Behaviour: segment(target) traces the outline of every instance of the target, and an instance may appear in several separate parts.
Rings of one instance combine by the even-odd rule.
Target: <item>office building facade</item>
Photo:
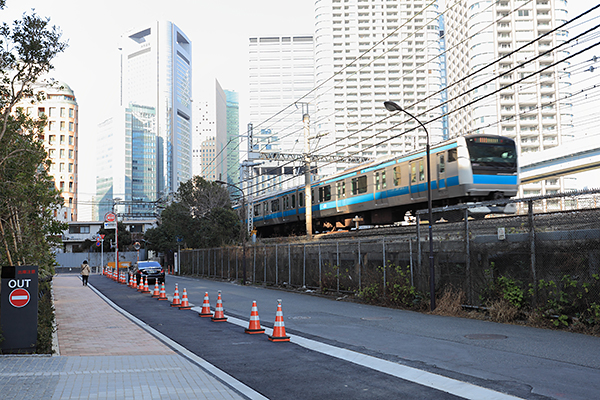
[[[181,183],[190,179],[192,175],[192,111],[191,96],[192,74],[192,57],[191,42],[180,28],[171,22],[163,21],[155,22],[129,31],[121,37],[121,106],[128,107],[133,104],[137,106],[153,108],[155,113],[156,161],[156,173],[154,178],[146,177],[149,186],[156,186],[156,197],[163,198],[176,191]]]
[[[253,138],[252,149],[256,152],[272,153],[279,152],[286,154],[302,154],[304,145],[303,132],[303,113],[308,111],[309,115],[315,111],[314,97],[311,92],[314,87],[314,43],[312,35],[253,37],[249,38],[249,101],[250,121],[253,125]],[[297,184],[299,179],[293,178],[301,163],[293,163],[278,161],[268,161],[253,169],[252,182],[244,186],[251,188],[249,194],[258,195]]]

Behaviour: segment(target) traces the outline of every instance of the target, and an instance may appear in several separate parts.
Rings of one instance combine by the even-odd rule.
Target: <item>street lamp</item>
[[[427,142],[426,141],[427,175],[427,187],[428,209],[428,220],[429,242],[429,255],[430,277],[430,309],[432,312],[435,308],[435,275],[433,249],[433,240],[432,225],[433,221],[432,210],[432,198],[431,179],[430,156],[430,137],[427,129],[420,120],[394,102],[390,101],[385,101],[384,104],[385,108],[389,111],[394,112],[402,111],[417,122],[425,130]]]
[[[224,181],[219,180],[215,180],[216,183],[232,187],[240,191],[242,198],[242,209],[241,218],[242,222],[241,226],[242,238],[243,258],[242,260],[243,278],[242,284],[245,285],[246,281],[246,234],[244,227],[244,214],[246,210],[245,207],[245,196],[243,190],[237,186]]]

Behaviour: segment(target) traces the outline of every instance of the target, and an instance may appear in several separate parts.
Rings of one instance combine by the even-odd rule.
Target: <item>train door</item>
[[[346,201],[346,184],[345,180],[343,180],[336,183],[336,211],[339,212],[346,212],[348,211],[348,207]]]
[[[411,199],[418,199],[422,198],[426,196],[427,190],[426,186],[427,184],[425,176],[425,170],[424,159],[420,159],[409,162],[409,186],[411,197]]]
[[[436,167],[437,173],[437,185],[438,193],[441,197],[447,194],[446,171],[446,159],[445,152],[437,153],[437,160]]]
[[[374,192],[375,204],[379,206],[384,205],[388,205],[388,201],[386,192],[387,188],[386,176],[386,172],[384,169],[382,170],[375,171],[374,178],[375,176],[375,188]]]

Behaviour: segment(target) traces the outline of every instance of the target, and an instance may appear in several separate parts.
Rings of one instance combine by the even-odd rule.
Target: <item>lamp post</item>
[[[237,186],[224,181],[219,180],[215,180],[215,182],[224,185],[232,187],[240,192],[242,196],[242,213],[241,217],[242,221],[242,240],[243,256],[242,263],[243,275],[243,279],[242,284],[245,285],[246,281],[246,236],[247,234],[244,229],[244,213],[246,212],[245,205],[245,196],[243,190]]]
[[[430,309],[432,312],[435,308],[435,274],[433,250],[433,240],[432,225],[433,221],[432,210],[432,199],[430,157],[430,137],[427,129],[420,120],[394,102],[390,101],[387,101],[383,104],[388,111],[395,112],[402,111],[417,122],[425,131],[427,140],[426,142],[427,188],[428,210],[428,221],[429,243],[429,256],[430,278]]]

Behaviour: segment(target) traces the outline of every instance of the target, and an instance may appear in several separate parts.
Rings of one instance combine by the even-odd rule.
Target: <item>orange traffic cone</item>
[[[290,342],[290,337],[286,335],[284,324],[282,308],[281,307],[281,299],[278,299],[278,305],[276,313],[275,324],[273,330],[273,334],[267,337],[269,340],[275,342]]]
[[[132,279],[131,288],[136,289],[137,291],[138,287],[137,282],[137,278],[135,274],[132,274]]]
[[[168,299],[166,295],[165,286],[164,281],[161,285],[161,287],[159,295],[158,300],[168,300]]]
[[[150,289],[149,291],[147,276],[144,280],[144,284],[143,289],[141,293],[151,293]]]
[[[154,298],[158,298],[160,295],[158,283],[158,279],[155,279],[155,283],[153,293],[151,297]]]
[[[180,310],[190,310],[191,308],[190,303],[189,305],[186,289],[185,287],[183,290],[183,292],[181,304],[179,307]]]
[[[200,317],[212,317],[213,315],[210,309],[209,299],[208,292],[205,292],[205,294],[201,311],[199,314]]]
[[[261,328],[259,318],[256,301],[253,301],[252,306],[250,319],[249,326],[246,330],[245,328],[245,333],[251,334],[255,334],[264,333],[265,331],[266,330]]]
[[[180,296],[179,298],[178,284],[176,284],[172,304],[171,302],[171,307],[178,307],[181,305]]]
[[[221,291],[218,291],[218,295],[214,316],[210,319],[214,322],[219,322],[226,321],[227,319],[224,315],[221,296]]]

